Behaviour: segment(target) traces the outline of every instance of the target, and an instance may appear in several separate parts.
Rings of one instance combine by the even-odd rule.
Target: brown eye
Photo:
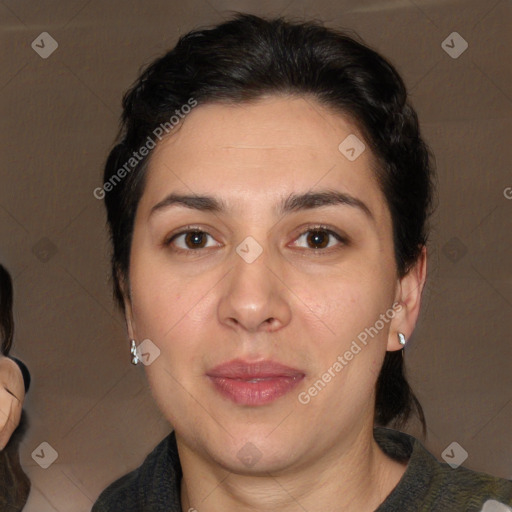
[[[192,252],[200,249],[211,248],[215,246],[220,246],[211,235],[203,231],[195,229],[184,231],[182,231],[174,235],[163,244],[172,248],[177,252]]]
[[[346,239],[337,233],[327,228],[315,227],[303,232],[296,240],[293,245],[302,247],[308,249],[317,250],[334,248],[333,246],[346,244]]]
[[[207,242],[206,233],[198,231],[192,231],[185,234],[184,240],[187,247],[192,249],[203,248]]]
[[[327,232],[320,230],[310,231],[306,238],[308,243],[316,249],[320,248],[324,248],[328,245],[330,236]]]

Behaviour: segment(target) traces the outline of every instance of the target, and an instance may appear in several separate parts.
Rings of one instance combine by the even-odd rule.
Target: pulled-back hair
[[[186,105],[214,103],[236,104],[257,100],[265,96],[282,94],[311,97],[332,111],[345,116],[356,124],[377,163],[375,173],[391,214],[397,275],[402,278],[417,261],[428,235],[427,221],[431,212],[433,185],[431,162],[428,148],[421,137],[416,113],[407,101],[407,92],[401,77],[389,62],[373,50],[345,33],[327,28],[316,22],[290,22],[280,18],[267,20],[253,15],[238,14],[232,19],[212,28],[193,31],[181,37],[174,48],[147,66],[124,97],[122,121],[117,143],[108,156],[104,174],[105,187],[101,191],[105,200],[113,249],[111,262],[115,297],[121,307],[128,277],[131,244],[136,209],[143,192],[147,166],[151,153],[135,160],[133,154],[155,137]],[[402,351],[387,352],[376,386],[375,423],[401,427],[415,409],[425,430],[425,421],[421,407],[405,379]]]

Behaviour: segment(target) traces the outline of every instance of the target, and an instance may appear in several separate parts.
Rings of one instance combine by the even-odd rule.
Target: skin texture
[[[23,377],[21,371],[16,363],[7,357],[0,356],[0,449],[4,449],[8,442],[12,434],[17,427],[20,421],[23,403],[25,395]]]
[[[354,161],[349,161],[337,148],[350,133],[364,139],[348,119],[327,110],[310,98],[279,96],[241,105],[202,105],[193,110],[177,130],[153,150],[147,181],[136,215],[125,304],[129,335],[139,343],[148,338],[160,349],[160,356],[145,369],[156,402],[175,430],[184,476],[181,486],[183,510],[214,511],[285,511],[308,510],[365,512],[376,509],[397,483],[406,468],[385,456],[372,438],[376,378],[387,350],[399,350],[398,331],[409,337],[416,323],[426,271],[426,252],[405,278],[398,279],[394,257],[390,213],[372,172],[373,159],[368,148]],[[268,405],[239,406],[217,393],[204,373],[216,365],[235,358],[251,361],[270,359],[301,370],[306,375],[297,388]],[[402,308],[306,406],[298,401],[298,394],[308,389],[346,352],[357,335],[376,322],[397,301]],[[279,214],[276,206],[289,195],[327,190],[344,192],[366,203],[372,217],[357,207],[339,204]],[[214,196],[226,204],[226,211],[200,211],[176,205],[150,211],[170,193]],[[235,249],[249,235],[262,247],[262,254],[252,263],[245,262]],[[327,248],[316,248],[307,235],[320,224],[340,234],[345,243],[325,234]],[[184,235],[164,243],[191,225],[211,235],[199,251]],[[250,468],[236,455],[248,442],[259,459]]]

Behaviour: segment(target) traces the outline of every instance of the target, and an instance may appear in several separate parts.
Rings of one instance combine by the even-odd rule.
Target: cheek
[[[130,272],[130,279],[133,311],[138,336],[153,339],[165,344],[170,339],[176,340],[183,339],[177,334],[186,330],[193,330],[197,324],[210,314],[211,300],[208,293],[215,283],[212,276],[203,275],[199,278],[192,278],[184,276],[180,269],[172,267],[160,258],[156,258],[152,255],[141,252],[133,256]]]
[[[172,425],[179,424],[180,416],[187,415],[192,419],[198,414],[187,390],[195,389],[198,379],[202,378],[205,353],[201,344],[201,334],[204,338],[205,325],[209,322],[212,315],[212,302],[207,290],[211,288],[207,279],[191,282],[179,274],[159,265],[152,264],[151,259],[147,258],[142,266],[142,258],[134,258],[130,274],[133,312],[136,328],[137,342],[148,338],[160,349],[160,355],[153,363],[144,367],[153,397],[161,410]]]
[[[308,322],[305,315],[301,328],[309,340],[307,350],[314,355],[311,359],[316,362],[312,380],[319,378],[329,381],[328,371],[337,376],[331,380],[335,383],[323,397],[327,406],[329,402],[348,405],[351,401],[346,395],[354,397],[354,411],[361,397],[369,398],[373,390],[387,347],[387,338],[390,322],[393,317],[390,313],[392,298],[385,274],[380,274],[380,282],[374,275],[353,272],[349,275],[331,280],[314,294],[309,293],[306,299],[322,320],[323,331],[315,330],[312,322]]]
[[[300,294],[305,297],[304,301],[321,321],[312,322],[307,308],[302,308],[303,314],[299,315],[300,332],[306,333],[307,343],[306,350],[311,356],[314,368],[307,390],[320,379],[320,389],[325,382],[329,382],[327,391],[316,401],[317,405],[323,404],[328,409],[335,404],[356,414],[361,401],[370,399],[386,350],[389,325],[392,316],[385,317],[385,321],[380,320],[382,315],[387,313],[392,304],[392,272],[385,266],[377,263],[370,265],[362,260],[353,262],[345,267],[342,272],[332,273],[328,279],[322,279],[315,284],[308,281],[303,281]]]
[[[386,312],[392,303],[393,290],[391,273],[383,266],[377,265],[371,266],[357,261],[344,268],[342,272],[334,272],[320,279],[313,280],[308,277],[296,282],[297,295],[303,298],[303,311],[309,311],[324,322],[335,339],[346,340],[351,339],[364,329],[371,326],[378,320],[380,315]]]

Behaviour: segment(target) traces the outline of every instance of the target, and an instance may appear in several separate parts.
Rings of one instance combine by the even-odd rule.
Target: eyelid
[[[203,227],[195,225],[189,225],[182,227],[170,234],[166,236],[162,243],[163,246],[168,246],[179,236],[187,234],[191,232],[199,232],[204,234],[214,239],[215,241],[215,237],[208,231]],[[188,252],[195,250],[191,249],[185,250],[184,248],[180,250]]]
[[[327,225],[321,224],[314,224],[301,227],[298,235],[294,239],[294,243],[301,237],[307,233],[313,231],[323,231],[334,237],[342,245],[349,245],[349,238],[344,234],[340,232],[335,228]],[[315,248],[305,248],[311,251],[319,253],[322,252],[328,252],[332,250],[335,250],[338,246],[334,247],[322,248],[313,249]]]

